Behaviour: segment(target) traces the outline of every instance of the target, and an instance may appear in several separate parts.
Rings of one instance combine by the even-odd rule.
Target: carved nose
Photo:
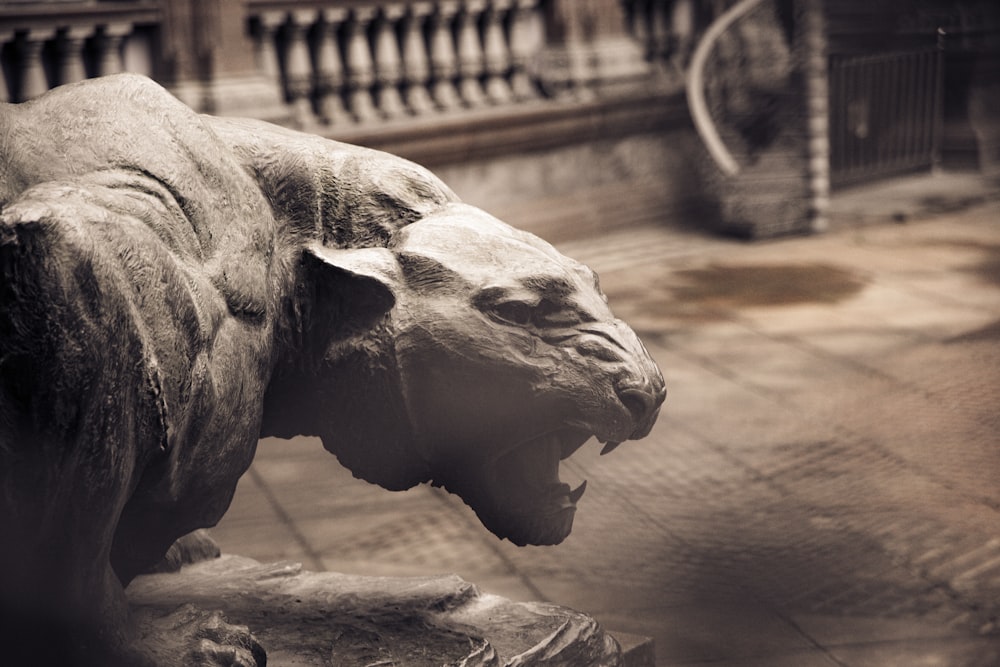
[[[650,431],[658,415],[659,409],[666,397],[666,389],[661,379],[659,382],[643,384],[625,384],[616,388],[619,399],[629,412],[635,426],[630,439],[642,438]]]
[[[656,410],[663,401],[663,397],[656,395],[645,389],[631,388],[625,388],[618,391],[619,397],[621,401],[626,407],[631,414],[633,419],[637,423],[641,423],[647,420],[652,413]]]

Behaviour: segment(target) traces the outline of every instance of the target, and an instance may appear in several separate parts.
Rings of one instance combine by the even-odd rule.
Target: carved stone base
[[[229,623],[248,626],[267,652],[270,665],[381,665],[483,667],[572,665],[576,667],[608,667],[625,665],[620,646],[592,618],[569,609],[545,603],[519,603],[484,593],[456,576],[393,578],[306,572],[297,563],[262,564],[247,558],[230,555],[185,567],[181,572],[139,576],[126,591],[138,619],[145,624],[170,615],[187,603],[206,611],[221,610]]]

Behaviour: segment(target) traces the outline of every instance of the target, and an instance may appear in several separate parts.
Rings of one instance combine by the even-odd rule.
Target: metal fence
[[[938,48],[867,55],[832,55],[830,59],[830,106],[831,182],[834,187],[934,166],[939,157],[942,117],[942,53]]]

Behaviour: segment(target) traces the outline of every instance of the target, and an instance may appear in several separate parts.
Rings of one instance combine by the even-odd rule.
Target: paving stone
[[[829,649],[830,653],[842,664],[852,667],[938,667],[942,666],[981,667],[994,667],[1000,663],[1000,640],[993,638],[968,639],[964,638],[928,639],[922,640],[908,639],[903,641],[834,646]]]

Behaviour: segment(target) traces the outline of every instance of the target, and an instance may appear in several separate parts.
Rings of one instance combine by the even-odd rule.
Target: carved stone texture
[[[425,168],[392,156],[255,121],[198,115],[143,76],[119,75],[63,86],[23,105],[0,105],[0,132],[6,141],[0,183],[0,470],[0,641],[11,664],[143,664],[163,662],[155,649],[136,656],[121,587],[160,560],[179,536],[219,521],[262,436],[316,435],[356,476],[396,491],[429,481],[461,496],[494,534],[518,544],[555,544],[569,535],[581,489],[560,482],[559,464],[594,435],[609,449],[650,432],[665,394],[662,376],[632,330],[612,314],[592,272],[534,237],[465,204]],[[170,621],[206,655],[241,654],[238,664],[260,662],[251,633],[210,614],[183,614]]]
[[[185,648],[171,646],[171,632],[207,610],[221,611],[220,625],[226,623],[252,628],[257,642],[266,649],[270,664],[320,667],[328,665],[405,665],[409,667],[438,667],[448,665],[471,667],[617,667],[624,664],[619,646],[589,616],[547,603],[516,603],[497,596],[481,593],[475,586],[455,576],[408,578],[372,577],[302,571],[298,563],[261,564],[247,558],[228,556],[186,567],[180,573],[145,575],[134,580],[127,592],[140,633],[160,643],[161,653],[175,656],[178,667],[187,667]]]

